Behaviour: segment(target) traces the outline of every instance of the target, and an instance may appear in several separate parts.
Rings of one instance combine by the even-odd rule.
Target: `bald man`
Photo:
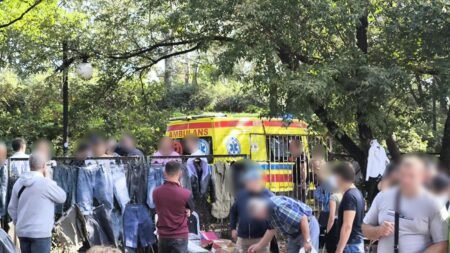
[[[415,155],[405,155],[399,165],[399,185],[382,192],[377,195],[364,219],[362,229],[365,236],[372,240],[378,240],[378,252],[394,252],[394,239],[395,209],[398,198],[400,202],[399,207],[400,218],[399,223],[399,253],[442,253],[447,252],[448,233],[447,212],[444,206],[429,192],[425,189],[424,184],[426,177],[427,164],[422,158]]]

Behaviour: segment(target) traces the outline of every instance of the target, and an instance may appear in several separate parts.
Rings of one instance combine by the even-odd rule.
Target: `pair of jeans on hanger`
[[[155,188],[163,184],[164,182],[164,166],[156,164],[151,164],[148,169],[147,191],[147,204],[149,208],[155,208],[155,206],[153,200],[153,192]]]
[[[53,169],[53,179],[57,184],[60,187],[66,192],[67,196],[65,203],[55,205],[55,211],[57,214],[61,214],[66,211],[70,209],[76,201],[77,183],[77,176],[79,167],[75,166],[69,166],[62,164],[57,164]]]
[[[148,209],[145,205],[141,204],[129,204],[125,209],[123,218],[124,224],[124,246],[133,249],[150,246],[156,242],[155,231],[155,226],[150,218],[150,214]]]
[[[109,211],[113,209],[113,200],[114,196],[113,187],[113,181],[110,167],[105,164],[92,164],[85,167],[80,168],[78,172],[77,191],[77,203],[80,208],[82,213],[86,215],[92,214],[94,203],[94,198],[99,204],[103,204],[105,208]]]

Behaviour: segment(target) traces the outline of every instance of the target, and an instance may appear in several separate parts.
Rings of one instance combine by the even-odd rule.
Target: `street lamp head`
[[[87,80],[91,79],[93,75],[93,68],[91,64],[92,63],[86,62],[85,61],[81,63],[77,66],[77,72],[80,76],[82,79]]]

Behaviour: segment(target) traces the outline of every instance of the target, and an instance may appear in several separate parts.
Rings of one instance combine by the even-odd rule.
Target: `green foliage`
[[[450,18],[448,0],[405,1],[399,2],[380,0],[360,1],[309,0],[291,1],[267,0],[251,1],[193,0],[172,2],[156,0],[147,1],[89,0],[60,1],[51,0],[42,2],[16,22],[0,29],[0,105],[0,136],[7,139],[19,135],[24,135],[31,140],[46,137],[61,145],[61,70],[69,66],[71,137],[74,143],[88,130],[101,130],[115,136],[126,130],[136,134],[145,149],[150,152],[153,141],[163,133],[166,120],[174,113],[198,113],[205,111],[253,112],[278,116],[288,112],[311,123],[313,129],[326,130],[326,122],[314,115],[318,107],[324,108],[328,115],[328,120],[334,122],[357,143],[361,146],[361,123],[367,124],[375,138],[382,139],[395,134],[403,151],[417,150],[438,151],[448,109],[450,64],[449,59]],[[0,25],[7,23],[24,13],[33,1],[17,1],[0,2]],[[85,58],[92,62],[96,70],[93,80],[83,81],[73,74],[74,67]],[[367,16],[367,39],[356,33]],[[62,42],[68,45],[66,67],[62,61]],[[161,64],[172,55],[173,69],[168,70]],[[171,83],[162,81],[168,72],[173,79]],[[364,50],[367,41],[368,51]]]

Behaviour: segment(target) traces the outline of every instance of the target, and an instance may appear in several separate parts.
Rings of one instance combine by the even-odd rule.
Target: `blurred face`
[[[124,136],[121,141],[121,146],[126,149],[133,149],[134,147],[134,141],[131,137],[127,136]]]
[[[173,149],[173,143],[172,139],[168,138],[164,138],[160,141],[158,149],[159,150],[161,154],[166,155],[170,155],[172,153]]]
[[[49,143],[45,141],[40,141],[36,146],[36,151],[40,153],[44,156],[47,158],[45,159],[50,159],[51,157],[51,147]]]
[[[408,157],[401,162],[399,169],[399,184],[402,190],[403,191],[408,194],[413,194],[417,192],[422,186],[424,182],[425,176],[425,169],[426,171],[425,164],[419,158],[413,157]]]
[[[335,185],[336,185],[338,189],[342,191],[345,190],[346,187],[348,183],[340,176],[338,175],[333,175],[334,181],[335,181]]]
[[[107,145],[107,152],[112,154],[112,152],[113,154],[116,147],[116,141],[114,139],[110,139],[110,141],[109,139],[106,145]]]
[[[86,149],[87,150],[79,151],[77,152],[75,156],[76,156],[76,159],[81,160],[83,160],[87,158],[89,153],[90,152]]]
[[[7,158],[7,151],[5,147],[1,146],[0,149],[0,161],[5,161]]]
[[[101,142],[99,143],[97,143],[93,145],[92,150],[94,154],[94,156],[98,157],[103,156],[106,154],[106,149],[107,151],[105,143]]]
[[[300,150],[298,146],[295,142],[291,142],[289,145],[289,152],[294,156],[300,155],[299,154],[299,150]]]
[[[262,191],[263,187],[263,182],[260,180],[250,180],[245,183],[245,187],[248,191],[252,192],[257,193],[261,191]]]
[[[190,153],[197,151],[198,149],[198,142],[196,140],[192,139],[187,139],[186,141],[186,145]]]

